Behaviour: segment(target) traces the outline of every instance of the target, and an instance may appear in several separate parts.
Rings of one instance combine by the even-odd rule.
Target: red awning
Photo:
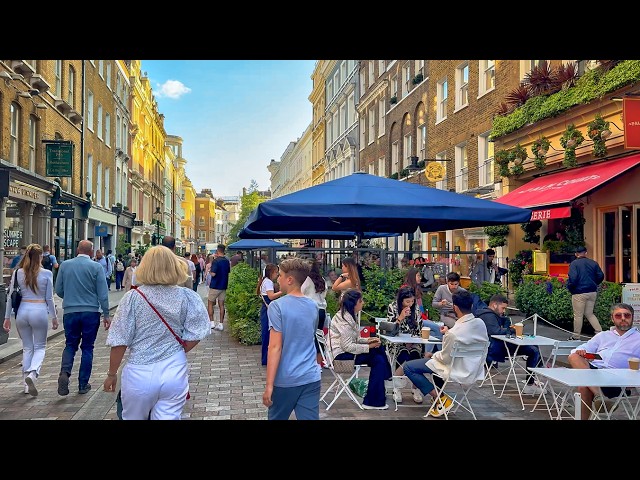
[[[537,178],[518,188],[496,199],[496,202],[524,208],[531,208],[545,206],[566,204],[603,186],[618,176],[640,164],[640,153],[619,159],[607,161],[589,166],[577,168]]]

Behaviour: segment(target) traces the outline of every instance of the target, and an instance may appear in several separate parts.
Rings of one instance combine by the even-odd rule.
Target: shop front
[[[118,220],[117,215],[113,212],[98,206],[92,205],[89,211],[88,218],[88,227],[87,238],[94,243],[94,251],[100,249],[105,253],[109,250],[115,251],[116,240],[114,238],[116,231],[116,224]]]

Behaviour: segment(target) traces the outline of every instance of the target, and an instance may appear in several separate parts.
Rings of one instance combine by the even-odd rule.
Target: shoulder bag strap
[[[16,268],[13,275],[13,282],[12,282],[10,290],[9,295],[17,288],[19,291],[19,286],[17,280],[17,272],[19,268]]]
[[[163,317],[156,308],[152,305],[144,294],[136,286],[132,286],[132,289],[138,292],[144,299],[149,305],[152,309],[159,317],[175,338],[184,348],[186,343],[186,342],[181,339],[173,330],[168,324]]]

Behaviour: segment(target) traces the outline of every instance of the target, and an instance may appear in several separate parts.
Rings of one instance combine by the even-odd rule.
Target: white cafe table
[[[397,367],[396,365],[397,357],[406,344],[427,344],[434,345],[441,344],[442,341],[436,337],[430,336],[429,339],[424,339],[420,336],[413,336],[408,333],[401,333],[396,336],[392,336],[381,334],[379,335],[381,339],[385,341],[386,345],[386,351],[393,373]],[[393,375],[392,378],[393,387],[395,388],[397,376]],[[398,409],[398,404],[394,398],[396,412]]]
[[[610,413],[618,405],[622,403],[629,418],[634,420],[638,417],[640,402],[640,397],[634,407],[626,393],[626,388],[640,388],[640,372],[629,369],[576,369],[559,367],[561,368],[532,368],[535,374],[553,381],[548,383],[553,397],[553,402],[557,409],[558,414],[556,418],[561,419],[561,414],[564,408],[569,392],[575,388],[583,386],[600,387],[621,387],[621,392],[608,412],[604,409],[606,418],[610,419]],[[574,419],[581,419],[581,393],[574,392]],[[556,382],[565,387],[564,392],[555,393],[552,382]],[[593,418],[598,420],[600,412],[594,412],[588,404],[589,409],[594,413]],[[561,402],[559,406],[557,403],[559,398]]]
[[[553,346],[557,340],[548,337],[537,335],[525,335],[522,337],[508,337],[505,335],[492,335],[492,338],[516,345],[516,349],[512,353],[509,349],[505,347],[509,364],[509,369],[499,397],[500,399],[503,395],[511,377],[515,383],[516,389],[524,411],[525,405],[522,395],[522,388],[518,380],[517,371],[518,367],[525,380],[528,374],[526,367],[518,364],[517,359],[518,355],[524,355],[519,352],[521,346]],[[543,357],[541,352],[541,361],[543,365],[546,365],[547,360]]]

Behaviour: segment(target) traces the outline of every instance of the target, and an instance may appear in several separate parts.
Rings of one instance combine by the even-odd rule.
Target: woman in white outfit
[[[150,420],[180,419],[189,389],[187,353],[210,333],[209,315],[198,292],[179,286],[192,274],[186,270],[186,264],[165,246],[154,246],[146,252],[135,272],[137,287],[126,292],[119,304],[108,332],[107,345],[111,346],[109,370],[103,385],[105,391],[115,392],[117,373],[126,350],[129,349],[128,360],[122,370],[121,386],[122,420]],[[151,305],[159,312],[171,329],[167,327]],[[179,339],[173,336],[172,330]]]
[[[11,279],[3,327],[9,333],[11,326],[11,315],[12,307],[10,298],[16,283],[20,287],[22,295],[22,301],[15,316],[18,333],[22,340],[23,348],[22,367],[23,371],[24,393],[34,396],[38,395],[36,383],[44,359],[46,347],[48,326],[48,316],[52,317],[52,328],[57,329],[59,325],[55,305],[53,299],[53,272],[41,267],[43,248],[37,244],[29,244],[17,269]]]
[[[320,263],[314,259],[311,264],[311,269],[309,274],[301,286],[301,290],[304,295],[315,301],[319,309],[319,315],[317,329],[322,330],[325,325],[327,301],[326,302],[327,284],[324,278],[320,272]],[[317,361],[322,366],[322,356],[320,352],[320,346],[315,338]]]

